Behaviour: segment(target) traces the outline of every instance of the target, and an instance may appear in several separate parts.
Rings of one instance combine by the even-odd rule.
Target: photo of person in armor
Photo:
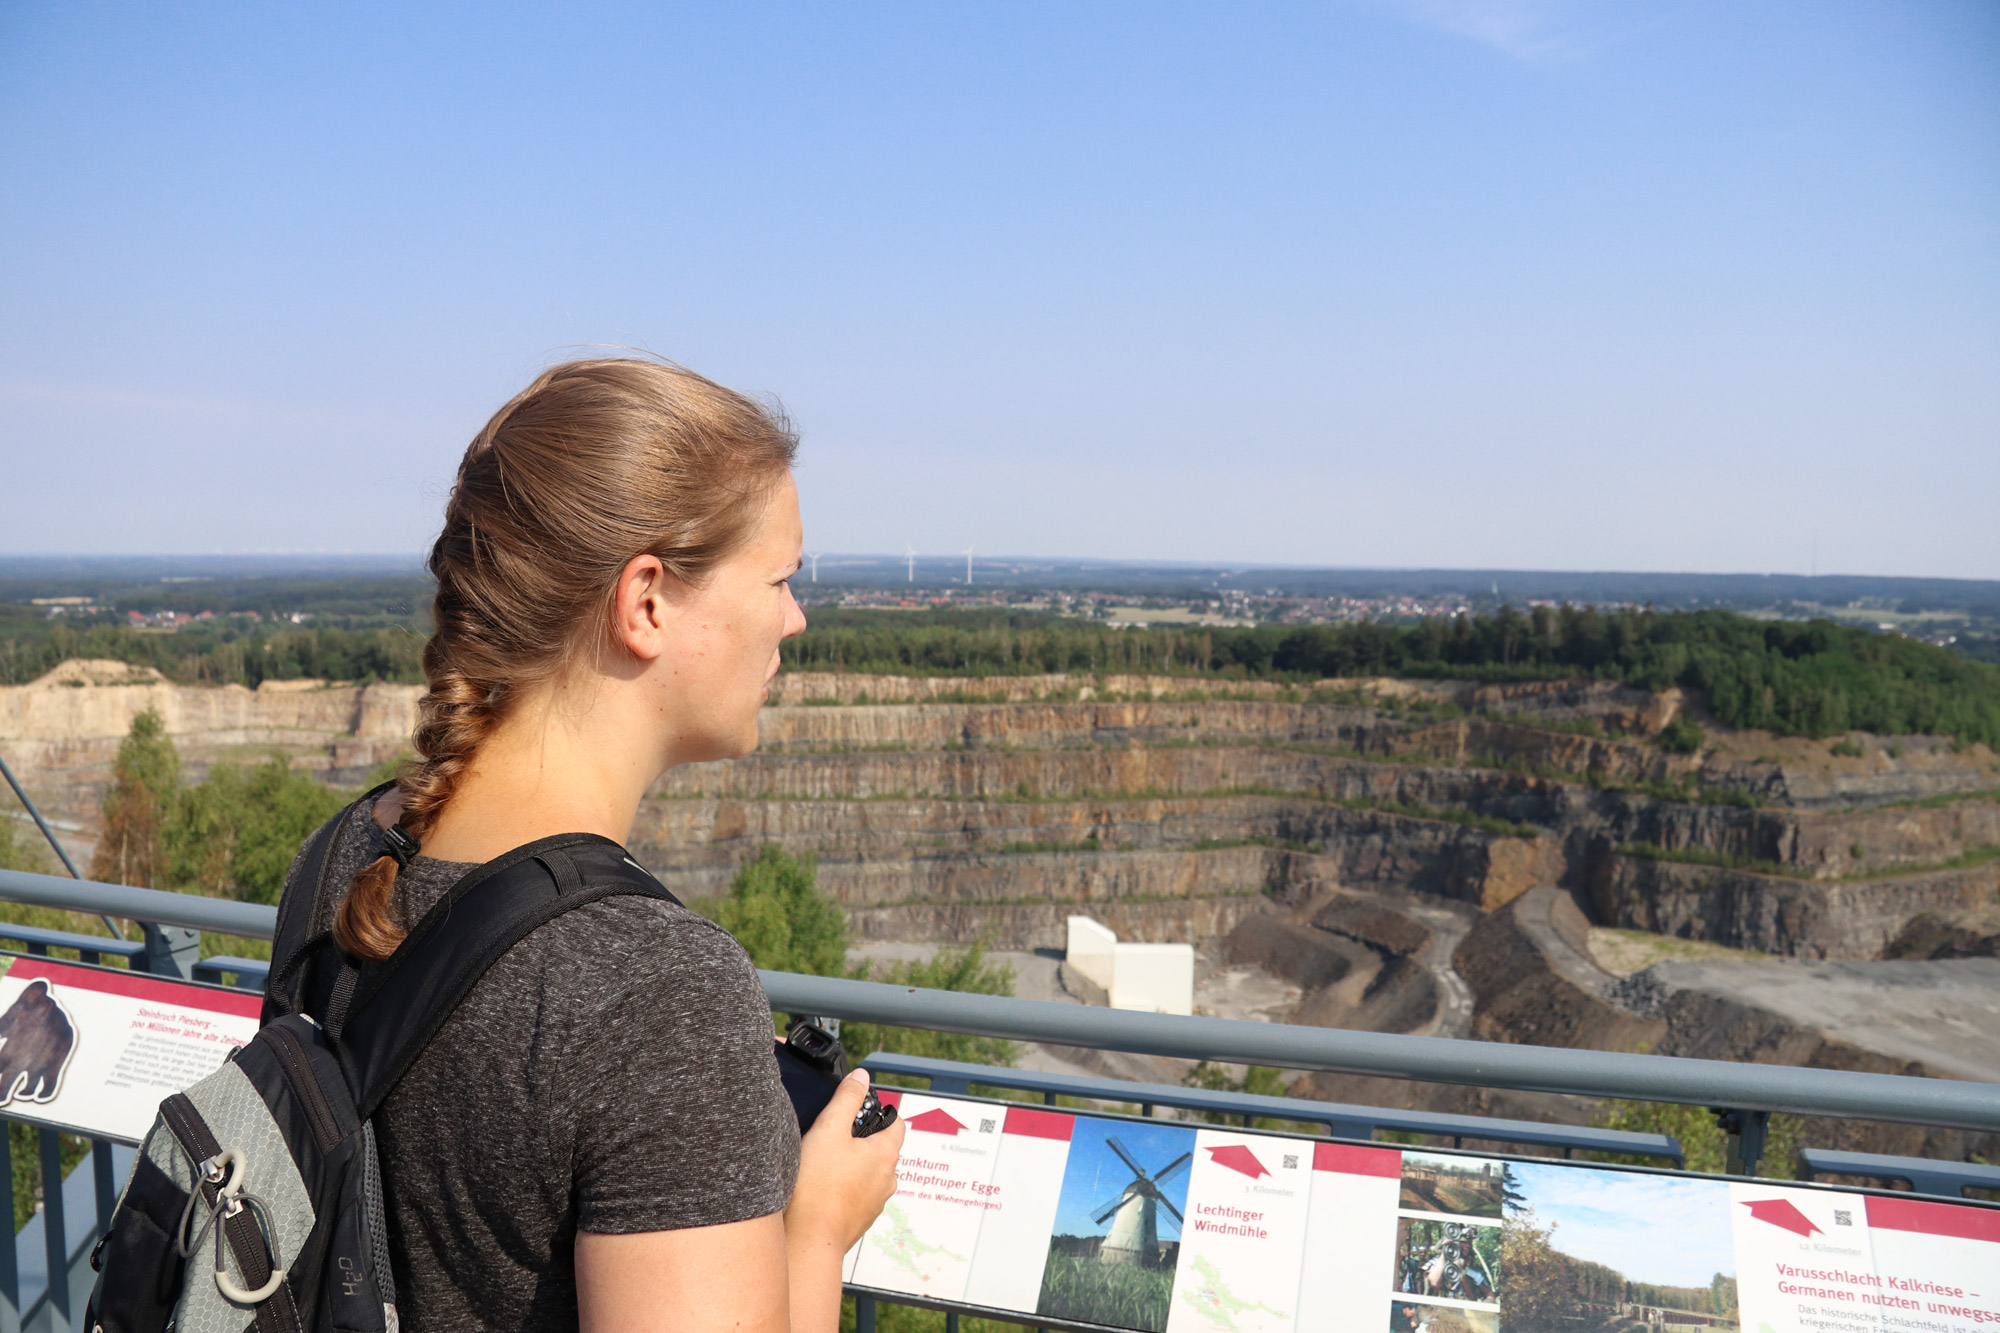
[[[1483,1303],[1497,1303],[1500,1278],[1501,1228],[1465,1222],[1404,1218],[1398,1224],[1394,1289],[1397,1293]]]

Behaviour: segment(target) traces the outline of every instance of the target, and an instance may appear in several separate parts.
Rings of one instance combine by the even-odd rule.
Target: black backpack
[[[528,933],[566,911],[619,894],[677,900],[616,843],[596,835],[568,834],[533,842],[466,874],[416,925],[389,960],[359,965],[339,950],[328,932],[308,937],[340,834],[355,818],[368,818],[385,783],[316,834],[281,902],[260,1032],[215,1072],[163,1102],[92,1261],[99,1274],[82,1327],[99,1333],[246,1333],[397,1333],[396,1301],[388,1258],[381,1185],[371,1116],[487,968]]]

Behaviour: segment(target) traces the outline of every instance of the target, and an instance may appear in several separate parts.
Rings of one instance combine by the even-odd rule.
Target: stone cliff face
[[[77,848],[85,852],[94,838],[100,798],[118,748],[136,716],[149,709],[157,712],[184,759],[197,774],[217,758],[258,758],[273,751],[334,780],[354,781],[407,746],[421,687],[405,685],[328,685],[323,682],[267,682],[255,692],[239,686],[205,687],[175,685],[153,670],[107,661],[70,661],[27,685],[0,687],[0,751],[49,814],[84,826]]]
[[[1994,756],[1918,738],[1863,740],[1836,757],[1827,742],[1717,734],[1702,755],[1672,756],[1648,740],[1690,703],[1587,681],[1494,686],[1446,682],[1332,681],[1306,687],[1136,677],[945,680],[790,674],[777,679],[756,756],[670,772],[641,806],[632,850],[684,899],[722,893],[742,860],[768,841],[811,856],[863,939],[974,942],[1021,950],[1061,947],[1067,914],[1085,909],[1128,939],[1208,941],[1303,988],[1293,1021],[1568,1045],[1706,1051],[1707,1027],[1740,1028],[1743,1059],[1910,1063],[1865,1034],[1830,1034],[1769,998],[1657,969],[1637,990],[1604,972],[1588,949],[1592,922],[1807,960],[1946,959],[1990,950],[2000,881],[2000,804]],[[114,664],[71,663],[32,685],[0,690],[0,749],[54,814],[90,826],[117,746],[140,710],[156,708],[191,767],[273,751],[347,782],[405,745],[420,690],[407,686],[267,686],[260,690],[187,688]],[[1509,1114],[1550,1113],[1531,1098],[1431,1092],[1328,1078],[1307,1085],[1323,1093]],[[1949,1147],[1919,1135],[1868,1139],[1879,1146]]]
[[[1600,859],[1589,878],[1586,898],[1600,922],[1763,952],[1809,958],[1854,960],[1880,958],[1913,920],[1924,914],[1957,911],[2000,900],[2000,861],[1967,868],[1843,882],[1810,881],[1702,865],[1611,855]]]

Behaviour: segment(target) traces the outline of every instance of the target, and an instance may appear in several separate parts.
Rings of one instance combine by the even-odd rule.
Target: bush
[[[103,800],[104,833],[90,869],[94,879],[275,904],[292,860],[307,836],[352,799],[352,793],[329,787],[275,755],[255,766],[217,764],[204,782],[188,785],[182,780],[178,755],[157,714],[149,710],[135,717],[115,763],[114,780]]]
[[[1687,755],[1698,753],[1706,742],[1705,730],[1692,719],[1683,714],[1675,717],[1654,739],[1656,744],[1673,753]]]
[[[942,950],[927,961],[894,963],[872,972],[866,964],[848,965],[849,928],[844,912],[832,897],[817,889],[813,858],[794,857],[767,843],[737,871],[728,896],[691,904],[736,936],[759,969],[879,981],[922,988],[1011,996],[1015,977],[1011,968],[987,962],[981,946]],[[862,1023],[844,1024],[841,1041],[856,1061],[877,1050],[986,1064],[1012,1065],[1016,1044],[995,1039]]]
[[[1711,1112],[1702,1107],[1637,1101],[1609,1100],[1591,1120],[1599,1128],[1672,1135],[1681,1142],[1688,1171],[1722,1173],[1726,1168],[1727,1150],[1726,1135]],[[1758,1169],[1759,1178],[1791,1179],[1796,1177],[1796,1159],[1804,1125],[1797,1116],[1773,1114]],[[1598,1154],[1599,1161],[1658,1167],[1659,1160],[1631,1155]]]

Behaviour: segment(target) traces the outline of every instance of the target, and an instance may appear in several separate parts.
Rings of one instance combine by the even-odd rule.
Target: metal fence
[[[1778,1112],[2000,1132],[2000,1085],[1840,1071],[1492,1043],[1136,1012],[763,971],[759,974],[774,1010],[1037,1043],[1503,1089],[1716,1107],[1731,1133],[1731,1170],[1754,1175],[1769,1115]],[[236,956],[200,956],[200,932],[269,941],[277,915],[271,907],[0,869],[0,899],[129,920],[139,927],[137,940],[0,925],[0,942],[17,942],[33,954],[74,949],[89,962],[119,963],[148,973],[261,987],[265,964]],[[1027,1091],[1320,1123],[1338,1137],[1367,1137],[1380,1129],[1458,1139],[1634,1153],[1675,1160],[1680,1146],[1664,1136],[1639,1135],[1614,1143],[1601,1131],[1475,1117],[1388,1110],[1078,1078],[1052,1081],[1029,1073],[890,1058],[942,1089],[977,1082]],[[66,1333],[89,1290],[88,1250],[103,1226],[130,1161],[130,1146],[99,1139],[59,1188],[53,1183],[14,1246],[0,1245],[0,1333],[26,1329]],[[1838,1153],[1840,1174],[2000,1188],[2000,1170],[1961,1165],[1940,1173],[1919,1162]],[[36,1136],[44,1181],[57,1181],[60,1147],[55,1130]]]

